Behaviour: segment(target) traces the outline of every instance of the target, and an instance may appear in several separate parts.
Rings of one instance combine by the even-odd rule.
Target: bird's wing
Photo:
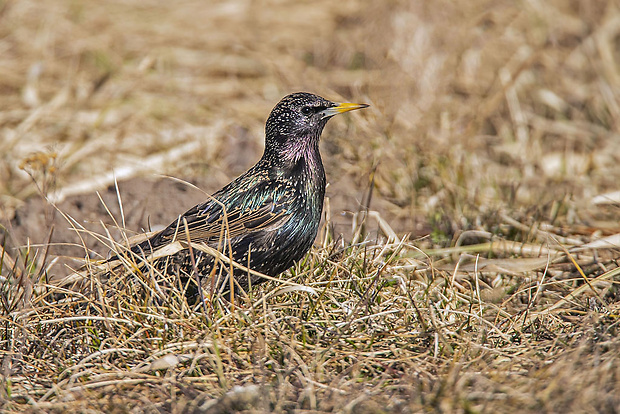
[[[189,239],[193,242],[209,242],[221,237],[234,238],[249,232],[270,228],[279,227],[288,217],[290,200],[280,198],[276,200],[269,196],[263,203],[255,208],[245,209],[238,207],[227,210],[220,205],[205,212],[200,212],[196,214],[184,215],[169,227],[169,232],[176,233],[176,240],[187,241],[187,233],[189,233]],[[187,221],[187,231],[184,225]]]
[[[252,232],[277,228],[283,225],[290,217],[290,207],[294,198],[291,191],[284,191],[277,194],[267,196],[260,204],[245,209],[238,205],[228,209],[214,199],[194,207],[181,216],[166,228],[149,239],[131,247],[134,252],[148,252],[175,241],[181,241],[186,242],[189,238],[190,242],[214,244],[221,240],[234,238]],[[251,189],[248,194],[261,193],[256,189]]]

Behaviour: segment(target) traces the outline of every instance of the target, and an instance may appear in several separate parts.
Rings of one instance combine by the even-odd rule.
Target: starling
[[[212,286],[221,292],[231,292],[228,264],[216,266],[216,259],[205,251],[190,247],[203,243],[218,250],[238,263],[264,275],[275,276],[288,269],[308,252],[317,234],[322,213],[326,182],[326,178],[319,150],[319,138],[328,120],[335,115],[369,106],[365,104],[335,103],[313,94],[300,92],[287,95],[274,107],[266,122],[264,152],[260,160],[249,170],[215,193],[206,201],[191,208],[163,230],[130,248],[139,257],[158,257],[150,262],[162,271],[179,275],[182,281],[195,280],[197,274],[203,286]],[[260,276],[235,268],[232,275],[236,281],[234,291],[244,290],[263,281]],[[179,247],[167,255],[165,248],[176,242]]]

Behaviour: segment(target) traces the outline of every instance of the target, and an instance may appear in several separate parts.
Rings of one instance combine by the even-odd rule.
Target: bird
[[[326,176],[319,149],[320,136],[328,120],[339,114],[368,107],[367,104],[337,103],[307,92],[298,92],[287,95],[276,104],[266,121],[264,153],[254,166],[199,204],[188,210],[162,230],[129,247],[129,254],[135,257],[157,257],[149,262],[160,271],[179,276],[181,281],[198,280],[203,287],[211,286],[214,291],[233,296],[265,281],[260,275],[276,276],[288,269],[305,256],[313,244],[317,234],[322,214],[326,185]],[[229,257],[239,264],[252,270],[231,267],[204,250],[194,247],[205,245],[222,253],[223,257]],[[187,296],[197,296],[196,288],[185,291]],[[169,249],[174,243],[175,249]]]

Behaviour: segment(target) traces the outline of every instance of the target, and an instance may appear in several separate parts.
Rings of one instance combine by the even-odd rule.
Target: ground
[[[240,0],[202,2],[25,0],[0,2],[0,186],[2,411],[48,412],[339,412],[362,413],[454,412],[620,412],[619,276],[620,84],[620,11],[614,2],[594,0],[531,2],[493,1],[314,1]],[[165,295],[149,276],[128,268],[104,284],[96,264],[122,238],[161,227],[251,166],[262,154],[264,120],[280,97],[295,91],[311,91],[331,100],[368,103],[371,107],[335,118],[326,128],[320,146],[329,182],[322,228],[312,251],[301,264],[231,305],[215,298],[194,309],[173,289]]]

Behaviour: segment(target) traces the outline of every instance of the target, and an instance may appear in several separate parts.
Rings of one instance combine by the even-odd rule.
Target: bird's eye
[[[310,114],[314,113],[314,108],[309,106],[306,106],[301,109],[302,114],[306,115],[310,115]]]

